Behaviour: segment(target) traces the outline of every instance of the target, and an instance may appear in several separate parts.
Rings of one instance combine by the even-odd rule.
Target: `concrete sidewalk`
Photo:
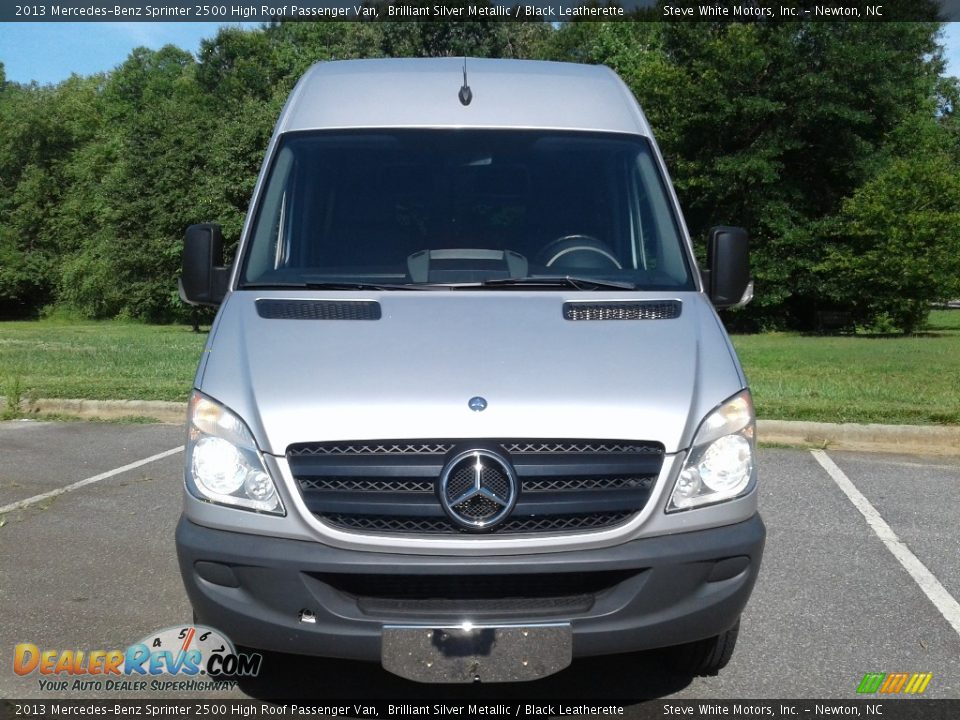
[[[826,448],[838,450],[955,456],[960,456],[960,426],[929,426],[809,422],[760,419],[758,423],[758,438],[762,444]],[[39,399],[21,402],[20,409],[25,416],[40,415],[60,415],[91,419],[113,420],[132,417],[149,418],[162,422],[179,424],[183,422],[186,414],[186,403],[158,401],[124,400]],[[0,397],[0,407],[5,406],[5,398]]]

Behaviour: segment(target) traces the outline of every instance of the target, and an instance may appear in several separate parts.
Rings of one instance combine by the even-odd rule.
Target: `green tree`
[[[109,78],[102,89],[102,132],[98,139],[100,150],[82,169],[88,169],[100,158],[110,158],[108,169],[95,193],[103,202],[89,240],[65,264],[61,286],[62,297],[91,316],[125,315],[155,321],[169,320],[183,312],[176,295],[175,280],[179,270],[183,229],[196,219],[196,194],[204,178],[205,144],[212,131],[212,117],[204,111],[204,99],[195,80],[193,56],[171,45],[155,51],[139,47]]]
[[[889,157],[888,138],[901,127],[935,114],[943,66],[936,40],[936,23],[693,23],[629,24],[575,23],[563,27],[553,42],[554,52],[577,60],[609,64],[623,76],[646,111],[670,166],[692,236],[701,244],[712,224],[742,224],[751,232],[757,296],[752,306],[734,321],[742,325],[816,327],[818,310],[835,309],[835,300],[822,295],[820,284],[826,241],[823,221],[839,212],[843,203],[876,174]]]
[[[222,29],[202,46],[197,58],[170,46],[157,51],[138,48],[110,75],[71,79],[52,88],[10,83],[0,63],[0,316],[32,314],[54,301],[70,302],[90,316],[126,315],[163,321],[184,315],[174,291],[184,227],[194,222],[219,221],[231,246],[238,240],[252,190],[276,117],[295,82],[312,63],[322,60],[382,56],[442,56],[531,57],[608,64],[624,78],[645,109],[665,155],[698,247],[712,224],[741,224],[751,231],[757,300],[733,322],[750,327],[815,327],[821,310],[841,310],[863,324],[883,322],[902,329],[917,328],[927,303],[952,287],[953,236],[948,227],[957,203],[949,171],[960,163],[960,92],[956,81],[944,77],[935,23],[573,23],[561,24],[469,21],[453,23],[422,22],[274,23],[257,30]],[[904,251],[917,256],[917,267],[894,286],[887,281]],[[912,220],[882,231],[899,214]]]
[[[69,162],[72,153],[90,140],[96,122],[91,103],[96,94],[97,79],[75,76],[55,87],[22,86],[5,82],[0,97],[0,192],[0,317],[34,315],[44,306],[54,301],[60,263],[64,254],[77,242],[78,235],[61,225],[63,201],[70,185]]]
[[[454,22],[422,21],[386,22],[378,23],[382,36],[382,53],[390,57],[460,57],[527,58],[540,56],[551,32],[551,26],[547,23],[535,22],[509,22],[494,20],[465,20]],[[448,7],[466,7],[467,3],[447,3]],[[434,3],[425,1],[418,3],[407,3],[413,5],[430,5]],[[492,3],[479,3],[488,6]]]
[[[946,124],[922,115],[893,135],[889,157],[872,178],[857,189],[835,215],[823,221],[824,257],[813,270],[823,295],[850,315],[852,322],[862,326],[909,333],[921,328],[926,320],[931,303],[943,302],[960,297],[960,176],[957,172],[957,146]]]

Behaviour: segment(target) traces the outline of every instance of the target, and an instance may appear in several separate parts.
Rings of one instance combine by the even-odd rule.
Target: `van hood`
[[[703,415],[745,386],[741,370],[716,315],[702,294],[517,291],[297,292],[292,293],[239,291],[229,294],[212,331],[197,378],[197,387],[244,418],[264,452],[282,456],[293,443],[348,440],[470,438],[581,438],[660,441],[669,454],[687,447]],[[679,318],[648,320],[566,320],[563,315],[564,302],[660,300],[669,298],[683,303]],[[379,319],[284,319],[261,317],[256,302],[267,299],[379,302]],[[477,395],[488,402],[485,410],[473,411],[467,403]]]

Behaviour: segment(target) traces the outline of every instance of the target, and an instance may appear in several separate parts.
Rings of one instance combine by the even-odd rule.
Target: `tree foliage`
[[[646,111],[672,172],[692,236],[702,243],[712,225],[743,225],[751,231],[757,297],[748,311],[737,316],[740,326],[816,328],[823,312],[853,311],[848,297],[822,291],[828,248],[857,244],[835,234],[847,225],[844,203],[904,153],[891,147],[891,137],[922,120],[939,139],[926,147],[957,145],[946,126],[949,88],[941,82],[943,67],[936,41],[935,23],[713,23],[607,24],[581,23],[563,27],[554,43],[554,56],[608,64],[624,77]],[[868,325],[875,314],[857,313],[857,320]],[[931,296],[915,298],[924,308]]]
[[[83,240],[69,228],[69,218],[65,217],[64,200],[71,186],[74,154],[89,143],[96,124],[92,103],[96,96],[98,79],[75,76],[56,87],[21,87],[6,81],[0,94],[0,245],[0,317],[28,313],[52,299],[62,259]]]
[[[855,323],[910,331],[922,324],[929,303],[958,293],[956,214],[960,208],[956,169],[960,154],[956,82],[945,78],[935,23],[565,23],[453,22],[273,23],[255,31],[224,27],[194,55],[172,47],[134,50],[123,64],[107,75],[71,79],[52,87],[7,83],[0,63],[0,316],[32,315],[51,303],[69,304],[90,317],[128,316],[160,321],[185,317],[175,291],[183,229],[193,222],[220,221],[230,246],[238,240],[255,179],[276,117],[296,79],[315,61],[359,57],[456,55],[539,58],[607,64],[621,75],[644,107],[672,173],[691,233],[700,244],[713,224],[741,224],[751,231],[757,295],[753,305],[733,320],[742,327],[817,327],[823,313],[843,313]]]
[[[942,145],[930,145],[941,137],[927,119],[917,119],[915,127],[926,130],[911,133],[911,146],[883,163],[879,171],[844,201],[839,212],[823,223],[824,253],[814,272],[820,283],[822,295],[850,314],[852,321],[858,324],[911,332],[923,326],[931,302],[943,302],[960,297],[960,175],[957,171],[957,158]]]

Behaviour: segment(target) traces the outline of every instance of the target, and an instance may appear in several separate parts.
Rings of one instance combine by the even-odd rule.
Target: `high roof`
[[[649,126],[629,90],[611,70],[605,67],[552,62],[468,58],[465,62],[473,100],[465,107],[457,96],[463,80],[463,58],[433,58],[425,59],[381,59],[322,62],[311,67],[296,86],[276,127],[279,132],[313,129],[373,127],[433,127],[542,128],[614,132],[649,135]]]

